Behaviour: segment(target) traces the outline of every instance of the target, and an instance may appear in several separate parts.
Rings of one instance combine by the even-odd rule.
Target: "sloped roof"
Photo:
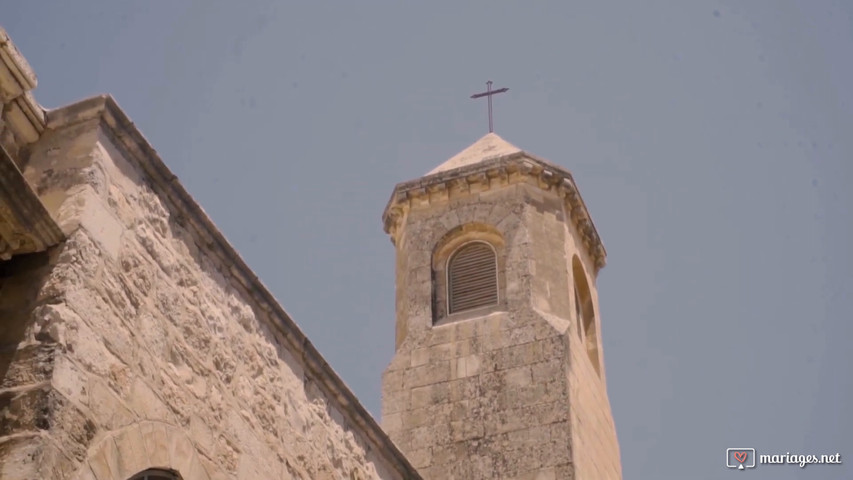
[[[384,230],[391,235],[391,241],[396,245],[398,232],[404,221],[406,211],[428,205],[435,201],[447,209],[447,199],[473,191],[479,192],[523,181],[547,191],[552,191],[567,201],[571,219],[582,236],[589,253],[595,260],[595,273],[606,264],[606,252],[588,211],[569,170],[520,149],[493,133],[489,133],[465,149],[420,178],[396,184],[382,216]]]
[[[449,159],[428,173],[429,175],[475,164],[480,162],[486,159],[521,152],[521,149],[511,144],[503,139],[495,133],[488,133],[471,145]]]

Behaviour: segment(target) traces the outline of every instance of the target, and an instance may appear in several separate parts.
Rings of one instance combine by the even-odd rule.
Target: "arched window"
[[[475,241],[463,245],[449,257],[447,269],[447,285],[448,313],[452,314],[488,306],[496,305],[498,301],[498,276],[497,257],[494,248],[486,242]]]
[[[156,469],[150,469],[139,473],[131,477],[129,480],[181,480],[179,475],[176,473],[171,471]]]
[[[578,334],[581,336],[589,358],[596,372],[600,374],[600,362],[598,350],[598,337],[596,329],[595,313],[590,289],[585,272],[579,258],[575,255],[572,259],[572,269],[574,282]]]
[[[503,235],[494,226],[482,223],[473,222],[457,226],[446,233],[438,240],[432,249],[430,280],[432,284],[431,293],[431,305],[433,325],[438,326],[451,322],[486,316],[506,308],[506,261],[507,250]],[[420,279],[425,280],[425,272],[420,271]]]

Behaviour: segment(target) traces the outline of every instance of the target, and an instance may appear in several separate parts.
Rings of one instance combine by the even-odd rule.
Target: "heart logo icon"
[[[739,452],[734,452],[734,457],[738,462],[742,464],[743,463],[747,460],[747,452],[745,451],[741,451]]]

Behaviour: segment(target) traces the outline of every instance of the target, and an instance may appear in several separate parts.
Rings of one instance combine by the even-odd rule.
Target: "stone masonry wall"
[[[50,428],[48,410],[62,400],[50,389],[50,381],[54,373],[57,345],[45,339],[47,331],[42,331],[34,318],[33,312],[45,308],[51,300],[44,287],[56,256],[55,251],[14,257],[10,260],[0,263],[0,479],[61,478],[60,473],[47,468],[38,473],[38,465],[52,464],[64,454],[54,441],[43,432]],[[89,435],[84,429],[83,436]]]
[[[563,229],[546,229],[558,246],[547,258],[537,258],[537,245],[542,246],[547,233],[530,220],[541,214],[542,206],[531,200],[525,185],[516,185],[457,198],[451,202],[409,211],[404,222],[403,233],[398,239],[398,255],[404,255],[408,271],[398,273],[398,289],[405,289],[405,306],[401,309],[407,333],[383,377],[383,426],[425,478],[439,480],[509,479],[542,480],[571,479],[573,475],[568,379],[569,363],[568,322],[547,312],[568,304],[564,299],[553,299],[554,306],[542,305],[544,311],[537,310],[531,301],[533,293],[548,288],[542,278],[551,271],[554,287],[567,285],[565,266],[551,266],[556,259],[562,260]],[[506,242],[506,301],[504,310],[484,316],[431,326],[430,308],[431,295],[430,260],[434,247],[449,231],[473,222],[492,225]],[[559,202],[549,207],[552,215],[561,208]]]
[[[579,319],[573,322],[573,328],[569,336],[571,357],[570,361],[569,382],[572,430],[572,441],[575,451],[585,453],[575,456],[576,477],[580,479],[593,478],[622,478],[620,452],[615,425],[606,388],[605,364],[602,347],[602,330],[595,276],[589,273],[594,271],[591,260],[585,253],[582,243],[576,240],[580,237],[571,225],[567,225],[566,245],[565,250],[581,259],[590,289],[596,325],[598,348],[600,360],[600,374],[594,367],[586,351],[586,347],[574,329],[580,328]],[[567,271],[571,273],[571,254],[567,259]]]
[[[575,337],[572,341],[571,352],[571,368],[569,374],[569,388],[571,395],[572,444],[575,451],[584,453],[575,457],[576,479],[622,479],[620,456],[615,427],[603,378],[595,371],[579,340]]]
[[[129,151],[127,145],[140,143],[109,99],[99,98],[54,113],[48,131],[34,147],[25,173],[69,239],[49,253],[26,259],[13,258],[0,287],[0,311],[3,323],[0,367],[0,477],[7,480],[39,479],[100,480],[124,479],[146,468],[165,467],[177,469],[184,479],[417,479],[417,475],[347,391],[336,389],[340,382],[304,338],[294,348],[295,327],[279,328],[280,308],[258,300],[260,287],[251,287],[236,266],[223,263],[219,239],[199,235],[196,225],[206,219],[189,217],[149,174],[151,158]]]
[[[398,258],[398,351],[383,377],[383,427],[427,479],[517,479],[532,480],[621,479],[619,452],[605,386],[603,366],[599,377],[576,333],[580,323],[575,314],[571,257],[579,255],[589,271],[597,271],[580,234],[576,231],[569,202],[541,187],[540,178],[510,175],[505,179],[493,175],[499,185],[490,189],[475,182],[454,191],[454,183],[443,195],[429,193],[429,200],[414,201],[404,208],[401,224],[394,231]],[[461,231],[460,235],[476,235],[460,226],[477,224],[496,229],[506,247],[497,249],[498,257],[505,256],[505,289],[497,312],[431,324],[430,308],[436,308],[430,260],[449,232]],[[591,294],[597,315],[597,297],[593,286]]]

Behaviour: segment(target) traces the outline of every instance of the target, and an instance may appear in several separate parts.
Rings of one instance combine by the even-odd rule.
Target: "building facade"
[[[45,112],[28,93],[36,84],[35,76],[5,33],[0,29],[0,98],[3,102],[0,159],[0,476],[4,480],[138,480],[291,479],[404,480],[421,478],[184,189],[110,96],[97,97]]]
[[[29,93],[36,85],[35,73],[0,28],[0,381],[0,479],[15,480],[417,479],[620,479],[619,451],[606,392],[595,279],[604,262],[604,249],[569,173],[490,134],[421,179],[397,185],[383,218],[396,250],[397,280],[396,353],[383,377],[383,430],[364,408],[189,195],[111,96],[97,96],[53,111],[42,108]]]
[[[607,397],[595,279],[605,260],[605,250],[569,172],[510,144],[492,132],[420,179],[397,185],[383,217],[396,249],[397,300],[396,355],[383,375],[383,427],[426,479],[621,479],[618,443]]]

